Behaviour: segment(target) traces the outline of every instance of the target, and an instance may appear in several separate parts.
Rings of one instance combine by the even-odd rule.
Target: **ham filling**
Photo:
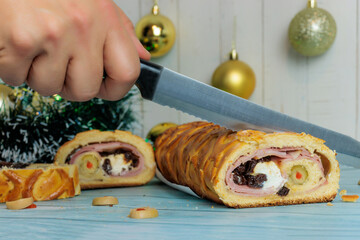
[[[103,170],[104,175],[108,175],[114,177],[129,177],[134,176],[140,173],[144,167],[144,158],[142,154],[133,146],[129,144],[121,142],[109,142],[105,143],[96,143],[85,146],[79,149],[72,155],[70,157],[69,163],[74,165],[77,161],[81,161],[80,157],[85,153],[89,152],[93,152],[101,158],[100,163],[99,163]],[[129,163],[126,165],[122,164],[125,162]]]
[[[284,191],[284,185],[288,178],[287,173],[280,173],[279,168],[274,164],[286,161],[294,161],[306,158],[315,162],[321,171],[325,172],[320,157],[316,154],[312,154],[304,148],[294,147],[285,147],[283,148],[267,148],[258,150],[251,155],[241,156],[235,163],[231,165],[226,174],[226,183],[231,191],[241,195],[252,196],[264,196],[278,193],[278,195],[286,195],[287,193],[285,189],[286,194],[282,194]],[[255,168],[253,167],[260,163],[265,163],[269,166],[275,166],[275,168],[269,170],[277,181],[273,186],[266,186],[265,188],[267,178],[265,174],[258,174],[256,177],[250,176],[250,187],[248,178],[243,180],[248,184],[243,183],[241,178],[238,178],[236,171],[239,171],[239,166],[250,168],[249,165],[253,164],[251,172]],[[320,186],[316,186],[315,189]]]

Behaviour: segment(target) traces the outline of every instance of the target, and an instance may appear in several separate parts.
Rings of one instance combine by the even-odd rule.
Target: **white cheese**
[[[286,181],[287,180],[282,177],[281,172],[277,165],[273,162],[271,161],[267,162],[261,162],[255,165],[254,171],[252,175],[256,175],[261,173],[266,175],[268,180],[263,183],[263,189],[274,188],[278,188],[278,187],[283,185]]]
[[[124,156],[124,154],[114,154],[106,156],[102,160],[102,165],[105,160],[105,159],[109,159],[112,168],[111,171],[112,175],[122,175],[126,173],[132,169],[131,162],[131,161],[126,162]]]

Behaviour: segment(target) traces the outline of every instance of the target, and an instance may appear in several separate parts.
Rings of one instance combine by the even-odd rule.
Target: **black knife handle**
[[[152,100],[154,95],[159,78],[163,69],[163,67],[159,65],[140,59],[141,66],[141,70],[140,75],[136,82],[136,85],[140,91],[141,94],[143,98],[150,100]]]
[[[135,84],[138,88],[139,89],[141,94],[144,99],[152,100],[154,95],[159,78],[163,69],[163,67],[159,65],[140,59],[141,69],[140,75],[139,76]],[[104,69],[103,78],[104,79],[105,79],[107,75]]]

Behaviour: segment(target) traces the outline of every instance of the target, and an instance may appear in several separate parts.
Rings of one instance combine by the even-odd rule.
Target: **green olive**
[[[301,185],[302,184],[306,181],[308,177],[308,173],[305,167],[301,165],[295,165],[291,170],[291,174],[290,176],[292,180],[295,184]]]
[[[81,155],[80,155],[78,160],[80,164],[79,169],[81,173],[85,174],[89,174],[93,173],[98,169],[100,160],[99,157],[100,156],[96,153],[88,152]]]

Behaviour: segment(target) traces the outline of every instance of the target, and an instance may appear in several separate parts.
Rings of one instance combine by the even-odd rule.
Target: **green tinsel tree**
[[[114,129],[133,131],[137,124],[137,120],[136,115],[132,108],[133,103],[138,100],[138,91],[134,88],[122,99],[118,101],[107,101],[100,99],[95,99],[85,102],[71,102],[64,99],[57,95],[49,97],[43,97],[26,86],[14,88],[8,99],[9,103],[7,107],[3,103],[0,107],[0,161],[27,163],[51,163],[59,147],[67,141],[72,139],[78,133],[84,131],[93,129],[106,130],[116,130]]]

